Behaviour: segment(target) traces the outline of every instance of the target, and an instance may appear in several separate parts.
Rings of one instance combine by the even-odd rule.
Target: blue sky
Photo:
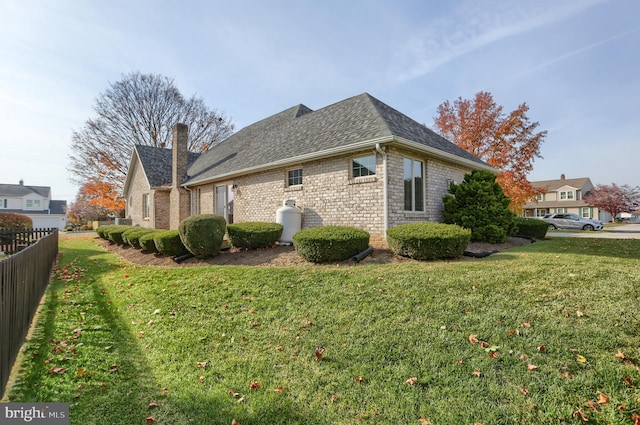
[[[316,110],[364,91],[432,128],[437,106],[446,100],[470,99],[479,91],[489,91],[507,113],[525,101],[530,106],[528,117],[548,133],[529,180],[588,177],[595,183],[640,185],[640,118],[640,3],[636,0],[455,0],[335,0],[257,1],[65,0],[0,0],[0,182],[51,186],[54,198],[73,202],[79,188],[70,182],[67,169],[72,131],[81,129],[85,120],[93,116],[93,102],[98,94],[130,72],[156,73],[172,78],[182,94],[202,96],[207,105],[230,116],[238,129],[299,103]]]

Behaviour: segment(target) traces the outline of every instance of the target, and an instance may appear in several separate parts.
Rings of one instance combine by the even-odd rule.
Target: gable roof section
[[[41,186],[30,186],[10,184],[0,184],[0,196],[17,197],[23,197],[34,193],[42,197],[46,198],[50,196],[51,187]]]
[[[295,106],[244,128],[200,156],[188,171],[189,178],[185,184],[192,185],[271,166],[280,166],[290,162],[344,153],[348,151],[372,147],[377,142],[405,141],[410,143],[412,147],[441,153],[449,159],[454,158],[469,164],[474,164],[479,168],[492,169],[487,164],[426,127],[368,94],[364,93],[314,111],[302,104]]]
[[[135,145],[134,148],[151,188],[167,187],[171,185],[172,175],[172,149],[162,148],[144,145]],[[188,165],[193,164],[200,154],[188,152]]]
[[[565,186],[568,186],[580,189],[584,188],[589,183],[591,183],[589,178],[585,177],[586,178],[562,179],[530,182],[534,188],[546,188],[547,192],[553,192]]]

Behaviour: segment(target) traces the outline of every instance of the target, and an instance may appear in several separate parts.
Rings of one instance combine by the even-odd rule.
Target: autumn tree
[[[438,106],[438,114],[435,118],[434,126],[443,136],[500,171],[497,177],[497,181],[511,201],[511,209],[519,212],[525,203],[539,193],[541,189],[534,188],[528,180],[526,175],[532,170],[534,159],[541,158],[540,146],[546,136],[547,131],[535,131],[539,126],[538,122],[530,122],[527,113],[530,107],[524,102],[506,116],[503,112],[503,107],[496,104],[489,92],[478,92],[473,100],[458,98],[452,105],[448,100]]]
[[[621,213],[628,212],[632,212],[640,208],[640,186],[632,187],[626,184],[619,186],[613,182],[611,185],[597,185],[586,194],[584,195],[583,200],[589,204],[605,211],[611,214],[613,220]]]
[[[203,152],[226,138],[233,132],[234,126],[223,114],[208,108],[201,97],[194,96],[188,98],[184,97],[177,88],[172,79],[156,74],[143,74],[136,72],[123,76],[122,80],[112,84],[96,98],[93,108],[96,116],[87,120],[81,130],[73,131],[69,170],[72,175],[72,180],[81,184],[91,181],[103,181],[120,189],[124,181],[133,146],[137,144],[159,147],[171,147],[172,137],[172,126],[177,123],[183,123],[189,126],[189,150],[195,152]]]
[[[95,179],[91,179],[82,185],[75,201],[70,209],[69,214],[73,221],[81,222],[100,217],[105,217],[109,215],[113,215],[118,217],[122,217],[125,207],[125,201],[120,196],[118,188],[112,184]]]

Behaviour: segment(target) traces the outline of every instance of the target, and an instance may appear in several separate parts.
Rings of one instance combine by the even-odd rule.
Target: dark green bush
[[[23,229],[32,229],[33,223],[31,218],[23,214],[13,213],[8,212],[0,213],[0,228]]]
[[[317,263],[332,261],[340,261],[345,260],[368,248],[369,240],[370,236],[368,232],[357,228],[342,226],[324,226],[301,230],[292,236],[294,247],[298,255],[309,261]]]
[[[179,225],[179,232],[181,240],[187,250],[193,254],[198,258],[205,258],[217,255],[219,251],[223,241],[226,228],[226,222],[223,216],[211,214],[201,214],[191,216],[183,220]]]
[[[149,229],[151,231],[139,237],[138,241],[142,250],[153,253],[157,253],[158,251],[155,244],[154,238],[156,234],[164,230]]]
[[[153,239],[158,252],[164,255],[173,257],[182,255],[188,252],[181,240],[179,230],[165,230],[152,234],[154,235]]]
[[[101,226],[96,229],[96,232],[97,234],[101,239],[108,240],[108,235],[107,233],[109,229],[112,226]]]
[[[391,250],[397,255],[420,260],[433,260],[460,257],[468,245],[471,237],[471,231],[457,225],[429,222],[420,222],[401,225],[392,228],[387,231],[387,242]]]
[[[128,230],[123,233],[123,241],[132,247],[138,249],[142,249],[139,241],[140,237],[144,235],[154,231],[154,229],[145,228],[139,227],[135,227]]]
[[[119,245],[124,245],[125,243],[122,237],[122,234],[133,227],[128,225],[111,225],[109,226],[103,226],[109,228],[105,232],[108,239],[112,242]]]
[[[263,222],[247,222],[243,223],[231,224],[227,226],[227,230],[230,244],[235,247],[241,249],[254,249],[267,247],[276,243],[281,236],[283,231],[283,224]]]
[[[518,217],[516,220],[516,230],[514,231],[514,235],[520,235],[529,236],[539,240],[541,240],[545,238],[549,227],[548,223],[540,219],[533,218],[529,218]]]
[[[469,174],[465,175],[464,181],[458,185],[451,183],[448,194],[443,199],[444,205],[443,218],[445,223],[458,225],[471,230],[471,241],[494,243],[503,243],[515,231],[515,214],[509,209],[510,199],[505,196],[493,173],[483,170],[476,170]]]

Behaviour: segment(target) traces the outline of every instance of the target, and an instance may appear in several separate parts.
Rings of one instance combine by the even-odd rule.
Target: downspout
[[[386,233],[388,229],[389,225],[388,199],[388,172],[387,154],[385,150],[381,147],[380,143],[376,143],[375,148],[378,153],[380,153],[383,159],[383,172],[384,176],[383,187],[383,206],[384,210],[383,221],[384,230],[383,235],[384,240],[386,241]]]

